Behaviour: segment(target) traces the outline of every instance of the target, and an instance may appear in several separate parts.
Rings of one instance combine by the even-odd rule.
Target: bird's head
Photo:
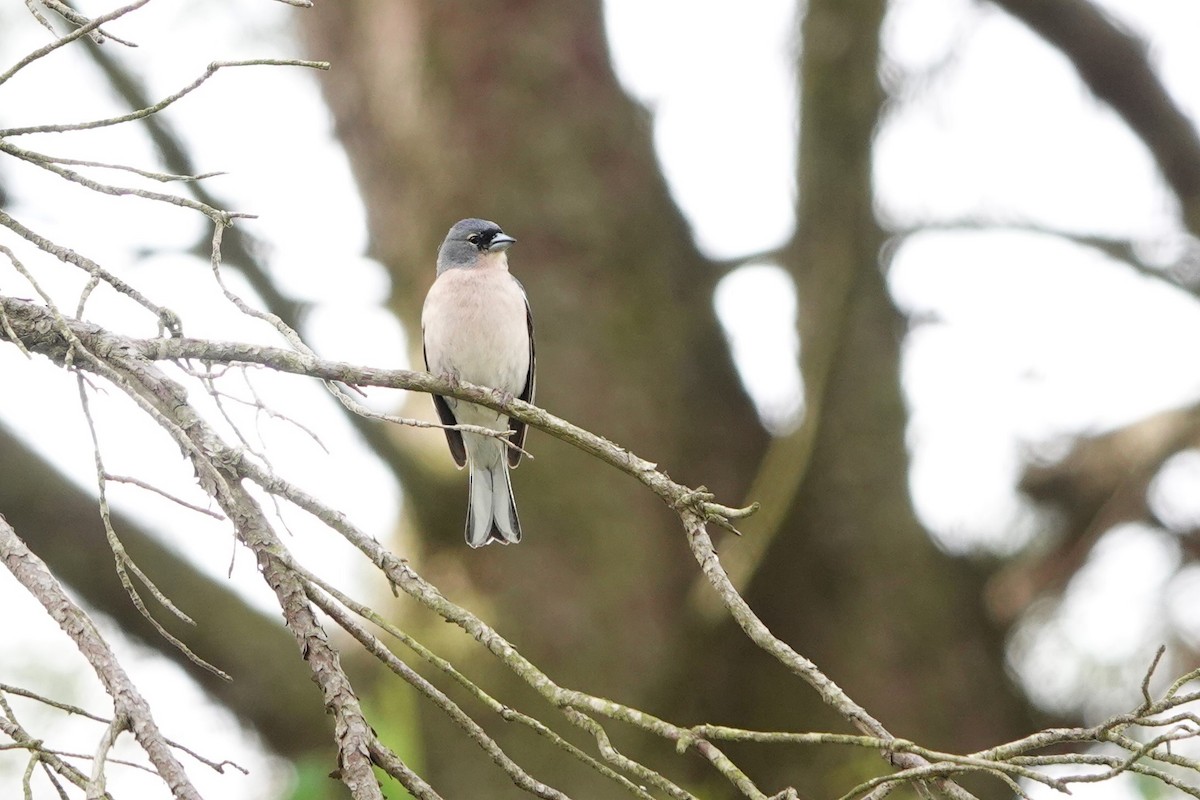
[[[437,271],[439,275],[446,270],[456,268],[469,268],[485,264],[493,257],[506,261],[504,253],[516,240],[506,234],[496,223],[481,219],[469,218],[457,222],[449,231],[439,249],[437,263]]]

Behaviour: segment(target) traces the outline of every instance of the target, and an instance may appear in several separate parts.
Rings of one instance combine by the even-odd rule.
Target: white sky
[[[923,320],[905,341],[904,383],[911,404],[912,492],[922,516],[946,548],[1005,550],[1035,528],[1013,489],[1026,447],[1077,432],[1118,425],[1200,394],[1193,343],[1200,340],[1200,316],[1194,299],[1053,236],[1000,230],[915,234],[897,252],[889,278],[898,305]],[[1165,261],[1177,253],[1180,236],[1172,205],[1144,150],[1109,111],[1088,96],[1061,57],[998,10],[966,0],[897,0],[888,20],[884,44],[895,75],[910,76],[877,139],[876,179],[881,211],[897,225],[970,219],[1136,238]],[[777,248],[792,232],[795,112],[790,71],[793,3],[777,0],[734,6],[709,0],[680,5],[666,0],[607,0],[608,26],[619,77],[656,115],[655,138],[667,177],[706,254],[727,259]],[[390,288],[382,269],[362,257],[366,236],[361,207],[312,75],[299,70],[252,68],[222,74],[170,112],[202,169],[229,172],[211,184],[236,209],[261,215],[243,226],[268,244],[271,268],[287,293],[318,303],[308,337],[325,355],[379,365],[401,366],[406,350],[396,321],[381,306]],[[1167,618],[1200,645],[1200,575],[1194,568],[1175,575],[1179,555],[1171,536],[1130,526],[1106,537],[1068,592],[1060,610],[1029,620],[1014,647],[1014,667],[1034,685],[1077,700],[1101,667],[1117,689],[1129,689],[1128,672],[1163,636]],[[96,199],[28,169],[0,164],[18,219],[115,268],[158,301],[182,313],[188,334],[273,341],[275,335],[239,316],[216,295],[206,264],[175,254],[205,232],[198,216],[134,199]],[[143,46],[123,56],[161,96],[191,81],[213,59],[298,55],[285,30],[295,10],[262,0],[238,4],[152,4],[113,28]],[[389,535],[401,500],[398,486],[362,449],[330,400],[311,384],[258,380],[260,391],[319,431],[330,456],[280,422],[261,423],[266,451],[291,479],[315,488],[380,538]],[[783,428],[798,410],[794,293],[786,274],[761,261],[724,281],[716,299],[744,376],[767,418]],[[189,772],[215,797],[260,797],[287,776],[232,732],[228,714],[209,707],[179,671],[121,642],[161,721],[210,756],[247,752],[252,778],[211,778],[199,767]],[[95,483],[73,382],[48,367],[0,349],[0,370],[13,385],[38,385],[39,392],[5,393],[0,415],[85,486]],[[0,622],[0,680],[72,695],[95,711],[107,706],[96,687],[70,683],[72,652],[20,591],[0,574],[0,603],[17,611]],[[0,88],[0,126],[110,115],[118,106],[83,61],[62,52]],[[1195,116],[1200,109],[1199,5],[1169,0],[1124,0],[1103,5],[1152,42],[1151,53],[1179,102]],[[192,499],[191,477],[173,446],[110,395],[94,401],[104,437],[143,441],[141,450],[105,449],[110,471],[148,474]],[[224,575],[231,547],[228,531],[117,486],[113,503],[175,533],[172,540],[213,575]],[[145,143],[122,130],[19,142],[58,154],[156,165]],[[1182,520],[1197,518],[1198,455],[1181,456],[1157,482],[1154,501]],[[0,69],[48,39],[22,6],[0,8]],[[355,558],[296,514],[287,516],[299,556],[332,569],[348,570]],[[71,309],[80,279],[1,235]],[[244,553],[232,581],[265,609],[272,606]],[[89,308],[94,318],[127,320],[129,307],[99,294]],[[0,290],[28,296],[18,277],[0,264]],[[92,750],[97,732],[74,730],[78,748]],[[12,766],[0,757],[0,786],[12,785]],[[1136,591],[1116,594],[1112,587],[1132,574]],[[136,262],[130,252],[147,246],[162,254]],[[140,783],[133,796],[154,796]]]

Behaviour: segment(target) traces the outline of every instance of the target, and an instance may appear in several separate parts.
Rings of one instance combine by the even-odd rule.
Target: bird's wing
[[[534,402],[536,366],[533,318],[526,294],[525,300],[526,318],[529,343],[529,364],[525,384],[518,398],[531,404]],[[513,433],[511,441],[519,447],[523,447],[526,438],[527,430],[526,424],[510,417],[509,426]],[[508,448],[508,458],[510,466],[515,467],[519,464],[522,454],[520,450]]]
[[[461,432],[457,430],[444,429],[445,434],[452,457],[459,468],[465,467],[466,462],[466,452]],[[433,395],[432,397],[439,419],[443,425],[456,425],[457,421],[445,398],[439,395]],[[429,371],[428,355],[423,340],[423,355],[427,371]]]

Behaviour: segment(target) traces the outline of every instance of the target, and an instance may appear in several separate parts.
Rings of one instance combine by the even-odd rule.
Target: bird
[[[453,224],[438,250],[436,276],[422,308],[423,352],[427,371],[455,383],[464,382],[492,388],[501,398],[533,402],[535,386],[535,356],[533,320],[524,286],[509,272],[507,251],[516,241],[492,221],[469,217]],[[523,451],[508,446],[502,439],[484,434],[444,429],[450,452],[458,468],[468,467],[468,505],[465,529],[466,542],[474,549],[495,542],[507,544],[519,542],[522,534],[508,471],[519,464]],[[523,449],[527,431],[525,423],[479,405],[435,394],[432,399],[442,425],[469,424],[509,433],[508,440]]]

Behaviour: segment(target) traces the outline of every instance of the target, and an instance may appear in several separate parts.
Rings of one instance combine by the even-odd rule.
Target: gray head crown
[[[470,267],[475,265],[480,257],[490,252],[503,252],[517,240],[509,236],[494,222],[473,218],[458,221],[449,231],[438,252],[437,265],[438,276],[449,269]]]

